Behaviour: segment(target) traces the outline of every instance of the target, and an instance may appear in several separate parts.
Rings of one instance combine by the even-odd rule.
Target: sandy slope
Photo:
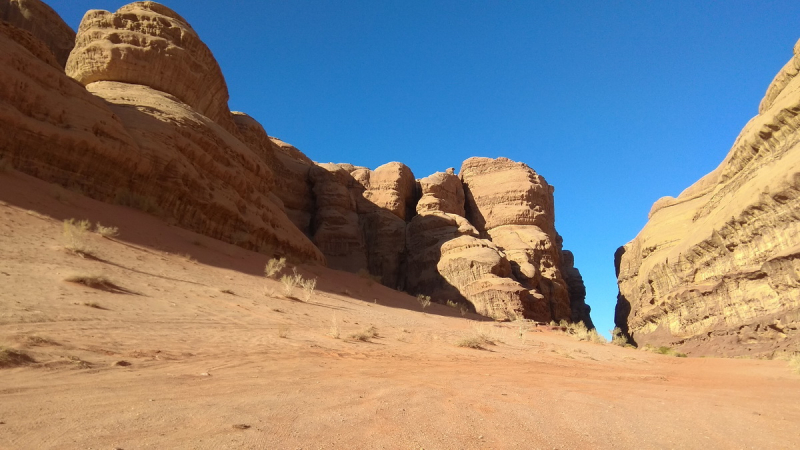
[[[262,277],[266,257],[173,227],[138,211],[100,203],[15,172],[0,174],[0,345],[26,351],[38,361],[34,365],[0,370],[0,448],[125,448],[523,448],[800,448],[800,376],[792,373],[784,362],[703,358],[681,359],[612,346],[578,342],[558,332],[534,328],[520,333],[517,325],[477,321],[478,316],[463,318],[452,308],[433,304],[423,315],[415,299],[352,275],[316,267],[302,267],[301,273],[319,278],[318,290],[309,303],[283,297],[280,283]],[[94,233],[86,237],[95,258],[82,258],[64,250],[61,221],[72,217],[120,227],[119,237],[110,241]],[[121,288],[115,293],[63,281],[73,274],[103,274]],[[459,348],[453,344],[479,329],[497,342],[483,350]],[[372,325],[379,336],[363,343],[348,337]],[[340,328],[341,340],[329,336],[334,317]]]

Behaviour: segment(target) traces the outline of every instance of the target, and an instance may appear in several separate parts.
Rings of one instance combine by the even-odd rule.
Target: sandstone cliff
[[[6,23],[0,30],[0,65],[4,74],[0,86],[0,152],[17,170],[73,188],[98,199],[130,205],[152,212],[189,229],[253,249],[278,253],[298,260],[324,262],[324,256],[290,220],[271,191],[274,183],[267,156],[257,154],[245,144],[227,109],[227,90],[216,62],[191,29],[176,13],[151,2],[138,2],[123,7],[119,17],[107,12],[90,11],[85,17],[76,40],[80,43],[67,62],[67,71],[79,80],[70,79],[48,56],[46,43],[20,28]],[[209,88],[188,85],[179,75],[186,71],[211,76]],[[150,73],[153,66],[166,74],[160,82],[136,71]],[[30,21],[48,24],[55,20],[49,15],[28,15]],[[28,11],[49,11],[42,5]],[[59,20],[53,29],[66,25]],[[193,81],[200,83],[210,80],[199,78]],[[188,47],[178,48],[183,41]]]
[[[365,274],[390,287],[433,297],[436,302],[455,301],[467,308],[498,319],[528,318],[543,321],[567,319],[591,324],[582,281],[569,252],[564,252],[554,224],[553,188],[529,166],[506,159],[472,158],[465,161],[458,176],[453,169],[417,181],[409,166],[393,161],[373,170],[348,164],[318,164],[288,143],[269,135],[261,124],[245,113],[228,111],[228,88],[215,58],[186,20],[165,6],[150,1],[130,3],[113,13],[94,9],[85,14],[76,36],[48,6],[36,0],[0,0],[4,22],[0,22],[0,155],[17,170],[74,189],[98,199],[138,208],[195,231],[261,252]]]
[[[615,322],[639,344],[684,345],[686,349],[725,355],[770,354],[776,351],[797,351],[800,347],[800,222],[800,134],[798,130],[800,107],[800,42],[794,49],[794,56],[775,78],[760,106],[759,113],[744,128],[720,166],[687,189],[678,198],[664,197],[654,204],[647,224],[635,239],[618,250],[615,257],[620,291]]]

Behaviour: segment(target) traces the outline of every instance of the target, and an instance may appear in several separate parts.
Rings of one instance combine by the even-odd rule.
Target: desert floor
[[[266,278],[262,272],[268,257],[189,232],[133,209],[97,202],[73,192],[12,171],[0,175],[0,345],[29,354],[36,362],[0,369],[0,449],[337,448],[462,449],[715,448],[800,448],[800,377],[782,361],[709,358],[677,358],[613,345],[582,342],[549,327],[491,322],[436,303],[423,311],[416,299],[355,275],[307,265],[297,269],[305,278],[318,278],[317,290],[307,302],[300,288],[287,297],[280,282]],[[64,219],[85,219],[120,228],[115,239],[89,233],[78,238],[91,254],[84,257],[65,250]],[[98,290],[65,279],[75,275],[105,277],[114,284]],[[455,346],[458,341],[480,335],[494,342],[481,350]],[[363,342],[351,336],[373,326],[377,335]]]

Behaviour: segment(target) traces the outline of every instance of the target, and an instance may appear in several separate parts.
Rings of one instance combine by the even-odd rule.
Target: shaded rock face
[[[188,23],[175,12],[154,2],[135,2],[114,12],[87,11],[75,37],[49,7],[35,0],[0,1],[3,18],[12,22],[0,22],[0,155],[17,170],[71,188],[98,199],[138,208],[197,232],[264,253],[355,272],[364,271],[391,287],[462,303],[480,313],[500,319],[525,317],[543,321],[588,317],[580,274],[562,254],[560,241],[554,229],[552,188],[528,166],[505,159],[473,158],[464,162],[460,178],[453,168],[417,181],[409,167],[395,161],[372,170],[347,164],[317,164],[289,143],[268,135],[263,126],[248,114],[228,111],[226,83],[213,56]],[[67,60],[61,49],[71,48],[77,42]]]
[[[616,312],[616,324],[639,344],[672,345],[683,344],[685,349],[721,355],[766,354],[778,351],[797,351],[800,345],[800,215],[800,132],[800,79],[796,76],[800,67],[800,47],[798,43],[793,58],[779,73],[768,89],[757,116],[750,120],[719,167],[674,198],[661,198],[652,208],[649,221],[636,238],[617,251],[616,260],[620,292]]]
[[[54,10],[44,3],[38,0],[0,0],[0,21],[4,21],[17,28],[31,33],[52,55],[60,68],[64,68],[70,53],[74,47],[76,34],[61,18]]]

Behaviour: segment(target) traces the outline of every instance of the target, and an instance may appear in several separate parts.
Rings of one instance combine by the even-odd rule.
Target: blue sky
[[[167,0],[162,2],[184,16],[213,51],[225,74],[231,96],[230,107],[256,117],[270,133],[295,145],[317,162],[348,162],[373,168],[391,160],[405,162],[418,178],[459,165],[469,156],[506,157],[529,164],[555,186],[556,225],[584,277],[593,318],[601,333],[611,329],[617,292],[613,263],[614,250],[634,238],[645,223],[650,206],[661,196],[677,194],[720,164],[743,125],[757,113],[759,103],[774,75],[792,57],[792,48],[800,36],[800,2],[794,1],[402,1],[243,1]],[[115,10],[127,2],[100,0],[52,0],[48,3],[75,29],[87,9]]]

